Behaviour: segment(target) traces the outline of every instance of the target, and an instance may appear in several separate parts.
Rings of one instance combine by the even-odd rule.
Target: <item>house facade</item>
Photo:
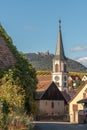
[[[73,123],[84,123],[84,115],[85,117],[84,113],[84,109],[85,111],[84,106],[87,104],[83,101],[86,100],[87,98],[87,82],[85,82],[81,87],[80,89],[75,95],[69,103],[69,108],[70,122]],[[82,104],[80,101],[80,100],[83,100]]]
[[[54,82],[52,82],[46,90],[42,91],[37,90],[36,99],[36,101],[38,105],[37,104],[38,110],[38,115],[43,116],[59,116],[64,115],[65,112],[67,107],[67,102],[65,98]]]

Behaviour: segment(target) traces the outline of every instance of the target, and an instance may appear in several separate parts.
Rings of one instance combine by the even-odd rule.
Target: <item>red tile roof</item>
[[[52,81],[52,76],[50,75],[38,75],[37,78],[38,80],[37,91],[43,91],[47,89],[51,83]]]

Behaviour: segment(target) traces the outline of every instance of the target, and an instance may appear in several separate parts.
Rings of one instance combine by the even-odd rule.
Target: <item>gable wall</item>
[[[84,110],[83,109],[83,105],[82,104],[78,104],[77,102],[82,99],[84,99],[84,94],[86,99],[87,97],[87,83],[84,87],[76,96],[69,104],[69,108],[70,122],[74,123],[73,122],[79,123],[78,122],[78,111]],[[75,116],[75,117],[74,118],[74,116]]]
[[[54,100],[40,100],[39,103],[39,111],[40,115],[63,115],[64,113],[64,101]]]

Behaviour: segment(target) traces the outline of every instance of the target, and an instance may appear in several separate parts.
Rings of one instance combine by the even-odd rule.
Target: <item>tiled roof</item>
[[[65,92],[67,91],[62,91],[62,95],[63,95],[67,102],[69,102],[71,98],[69,94],[67,93]]]
[[[42,96],[48,88],[52,82],[52,75],[39,75],[37,76],[38,80],[38,83],[36,93],[36,99],[41,99]],[[69,94],[68,94],[64,92],[62,92],[63,95],[67,102],[71,99],[70,98]]]
[[[43,95],[45,91],[36,91],[35,100],[40,100]]]
[[[52,82],[48,85],[50,86],[47,86],[47,88],[43,90],[42,89],[38,90],[37,88],[35,99],[38,100],[44,99],[42,100],[46,99],[49,100],[47,99],[52,100],[64,100],[64,101],[67,105],[68,97],[67,99],[65,98],[69,96],[67,96],[67,94],[61,92],[57,87],[55,83],[51,81]],[[53,93],[51,93],[52,90]],[[48,93],[49,93],[49,94],[48,95]]]
[[[38,80],[37,91],[44,91],[48,88],[52,81],[52,76],[50,75],[38,75],[37,78]]]

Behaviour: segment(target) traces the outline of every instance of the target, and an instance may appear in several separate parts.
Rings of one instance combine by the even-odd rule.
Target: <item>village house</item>
[[[70,122],[73,123],[82,123],[86,122],[87,124],[87,121],[84,120],[87,120],[86,113],[87,115],[87,82],[84,82],[80,89],[79,90],[70,101],[69,104],[69,108]]]
[[[62,116],[64,115],[66,110],[67,110],[67,102],[65,98],[58,88],[57,87],[55,83],[53,81],[48,87],[46,90],[42,91],[38,90],[37,92],[36,99],[38,106],[37,104],[38,108],[38,114],[40,117],[44,117],[43,118],[48,116],[49,117],[53,117],[53,116],[57,117],[62,115]]]

